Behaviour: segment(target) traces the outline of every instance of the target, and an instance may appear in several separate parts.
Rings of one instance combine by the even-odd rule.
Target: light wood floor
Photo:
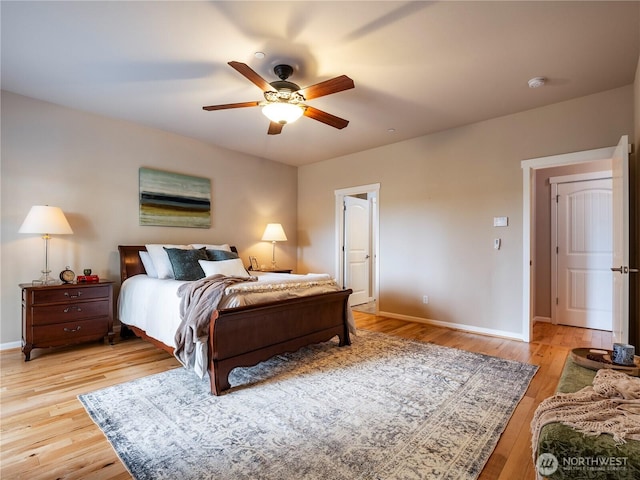
[[[177,367],[177,361],[164,352],[137,338],[110,345],[96,343],[56,349],[37,349],[32,352],[31,361],[25,363],[19,349],[0,352],[0,426],[0,479],[126,479],[131,478],[102,433],[92,421],[78,400],[77,395]],[[529,426],[535,408],[542,399],[553,394],[566,357],[571,348],[582,347],[611,348],[611,334],[606,332],[542,324],[535,325],[533,341],[528,344],[511,340],[471,334],[444,328],[390,319],[354,311],[358,328],[384,332],[393,335],[535,364],[540,367],[525,396],[520,403],[481,475],[480,479],[531,480],[535,478],[531,457]]]

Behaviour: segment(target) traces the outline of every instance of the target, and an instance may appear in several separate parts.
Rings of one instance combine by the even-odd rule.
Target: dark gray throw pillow
[[[239,258],[238,253],[223,250],[207,249],[206,251],[208,258],[208,260],[213,261],[220,261]]]
[[[192,281],[204,278],[205,274],[197,260],[208,260],[208,258],[205,247],[198,249],[189,249],[169,248],[163,247],[166,251],[173,269],[175,279]]]

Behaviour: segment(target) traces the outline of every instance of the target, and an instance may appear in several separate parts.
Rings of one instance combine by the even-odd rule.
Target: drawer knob
[[[69,298],[77,298],[81,296],[82,295],[82,291],[78,291],[78,292],[70,294],[69,292],[64,292],[64,295]]]
[[[81,328],[81,326],[77,326],[76,328],[69,328],[65,327],[63,330],[66,332],[75,332],[80,330]]]
[[[82,310],[82,308],[77,306],[67,306],[63,311],[64,313],[68,313],[72,310],[75,309],[77,312],[81,312]]]

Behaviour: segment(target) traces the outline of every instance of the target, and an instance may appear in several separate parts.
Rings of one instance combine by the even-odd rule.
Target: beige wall
[[[89,266],[102,277],[118,278],[117,245],[123,243],[212,241],[236,243],[244,259],[251,254],[268,261],[271,246],[259,241],[265,222],[282,222],[290,241],[278,245],[279,264],[296,266],[296,247],[298,243],[297,271],[332,271],[335,263],[334,235],[334,189],[380,182],[381,254],[380,309],[405,316],[432,319],[518,335],[521,331],[522,179],[520,160],[615,145],[622,134],[629,134],[640,144],[640,82],[638,73],[634,85],[375,149],[300,168],[291,167],[226,150],[173,134],[71,110],[6,92],[2,93],[1,207],[0,346],[20,340],[20,308],[18,284],[36,278],[43,265],[42,239],[16,233],[31,205],[43,203],[62,207],[74,229],[74,236],[53,238],[50,264],[55,273],[68,264],[77,271]],[[213,224],[210,229],[139,227],[137,217],[138,167],[145,166],[212,178]],[[492,228],[493,216],[509,216],[509,228]],[[495,237],[503,238],[502,250],[492,250]],[[428,305],[421,304],[423,294],[431,297]]]
[[[103,278],[119,279],[117,246],[121,244],[156,243],[227,242],[237,245],[244,262],[248,263],[248,255],[255,255],[265,264],[271,259],[271,245],[260,240],[266,222],[281,222],[290,241],[278,245],[278,264],[295,267],[297,218],[297,168],[225,150],[188,138],[132,124],[80,112],[9,93],[2,92],[1,197],[1,293],[0,344],[11,344],[21,339],[19,283],[38,278],[44,263],[43,241],[37,236],[18,234],[18,230],[31,205],[46,204],[62,207],[74,231],[74,235],[54,237],[51,241],[50,266],[56,276],[67,264],[78,273],[88,266]],[[138,223],[138,169],[142,166],[210,178],[212,186],[212,227],[208,229],[141,227]]]
[[[464,325],[517,336],[522,334],[522,160],[616,145],[621,135],[631,134],[633,127],[633,86],[629,86],[601,93],[390,145],[299,168],[298,187],[299,268],[314,270],[322,265],[334,265],[334,190],[380,182],[380,309],[385,312]],[[492,226],[493,216],[509,216],[509,227],[499,229]],[[497,237],[502,238],[502,250],[494,251],[492,240]],[[422,304],[422,295],[429,295],[430,304]]]

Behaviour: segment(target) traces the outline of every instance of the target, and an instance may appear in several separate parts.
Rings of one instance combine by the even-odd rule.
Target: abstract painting
[[[209,228],[211,224],[211,184],[210,179],[145,168],[139,168],[139,221],[141,226],[169,226],[180,227]]]

